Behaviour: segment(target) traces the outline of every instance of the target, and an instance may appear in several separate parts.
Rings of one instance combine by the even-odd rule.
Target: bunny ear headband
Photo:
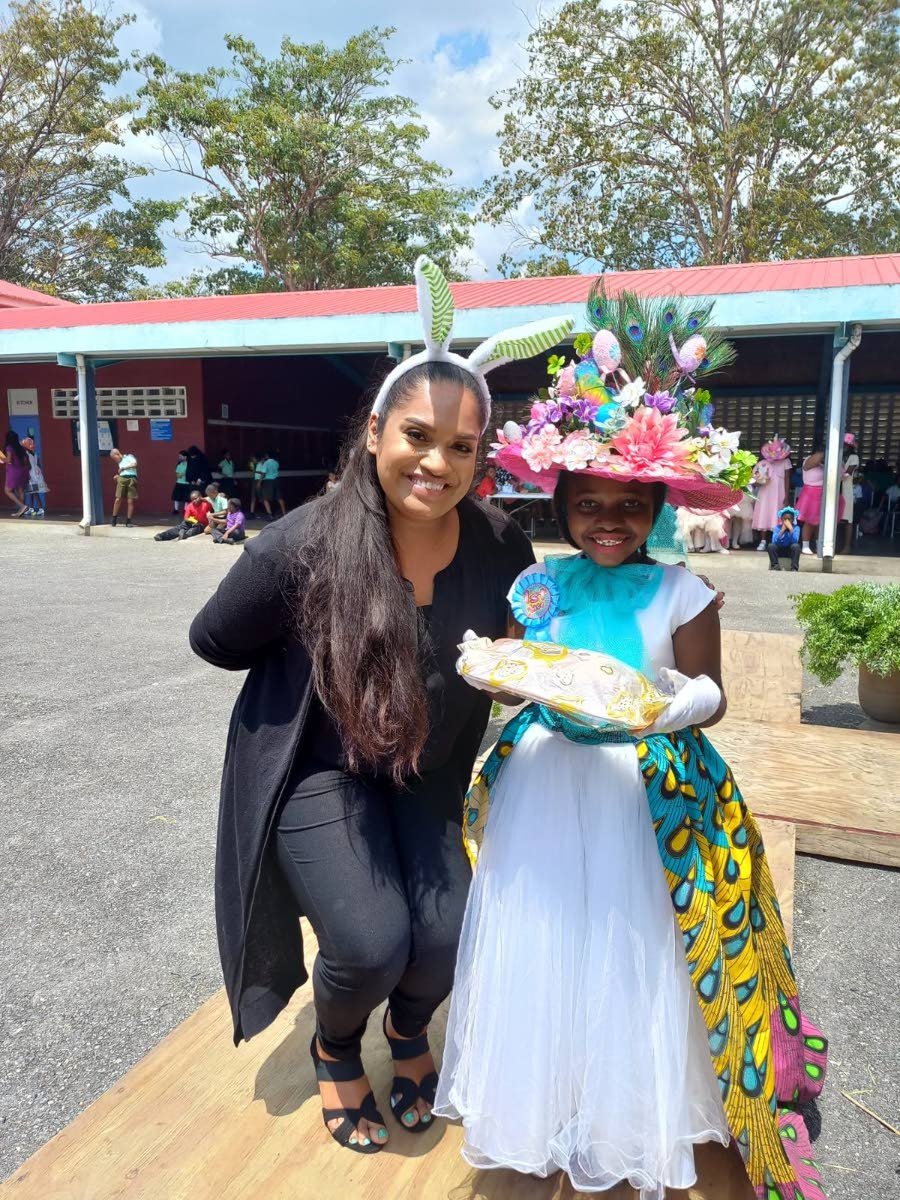
[[[487,428],[490,418],[491,398],[485,375],[495,368],[508,362],[537,356],[554,347],[568,335],[574,323],[574,317],[551,318],[526,324],[494,335],[483,342],[467,358],[449,351],[454,314],[454,301],[448,284],[441,270],[431,259],[423,255],[417,259],[414,271],[417,290],[418,308],[424,327],[425,349],[397,364],[384,380],[375,399],[372,410],[375,415],[381,413],[387,396],[396,381],[404,374],[425,362],[436,361],[451,363],[463,369],[475,379],[484,403],[483,429]]]

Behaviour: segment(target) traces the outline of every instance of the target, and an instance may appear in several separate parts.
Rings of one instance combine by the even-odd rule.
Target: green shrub
[[[900,584],[880,585],[866,582],[844,586],[829,595],[813,593],[793,597],[797,619],[804,631],[802,657],[809,670],[824,684],[833,683],[847,664],[864,665],[873,673],[884,676],[900,670]]]

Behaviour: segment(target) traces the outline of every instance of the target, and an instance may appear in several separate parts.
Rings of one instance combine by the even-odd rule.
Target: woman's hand
[[[724,592],[716,589],[709,579],[704,575],[698,574],[697,576],[710,590],[715,592],[715,602],[717,611],[721,610],[724,606],[725,600]]]

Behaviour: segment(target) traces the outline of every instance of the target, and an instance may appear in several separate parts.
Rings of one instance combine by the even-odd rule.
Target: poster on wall
[[[151,441],[171,441],[173,438],[173,430],[172,421],[168,419],[150,419],[150,435]]]
[[[118,433],[116,420],[98,419],[97,424],[98,443],[101,456],[108,456],[110,452],[116,445]],[[72,433],[73,455],[79,458],[81,453],[80,438],[80,421],[76,419],[71,422]]]

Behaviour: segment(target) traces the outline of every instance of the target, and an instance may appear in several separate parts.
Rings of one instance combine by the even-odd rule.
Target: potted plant
[[[859,669],[858,693],[860,705],[869,716],[880,722],[900,724],[900,584],[877,584],[866,582],[843,586],[830,594],[809,593],[793,597],[797,619],[804,631],[802,657],[809,670],[824,684],[833,683],[848,663],[854,663]]]

